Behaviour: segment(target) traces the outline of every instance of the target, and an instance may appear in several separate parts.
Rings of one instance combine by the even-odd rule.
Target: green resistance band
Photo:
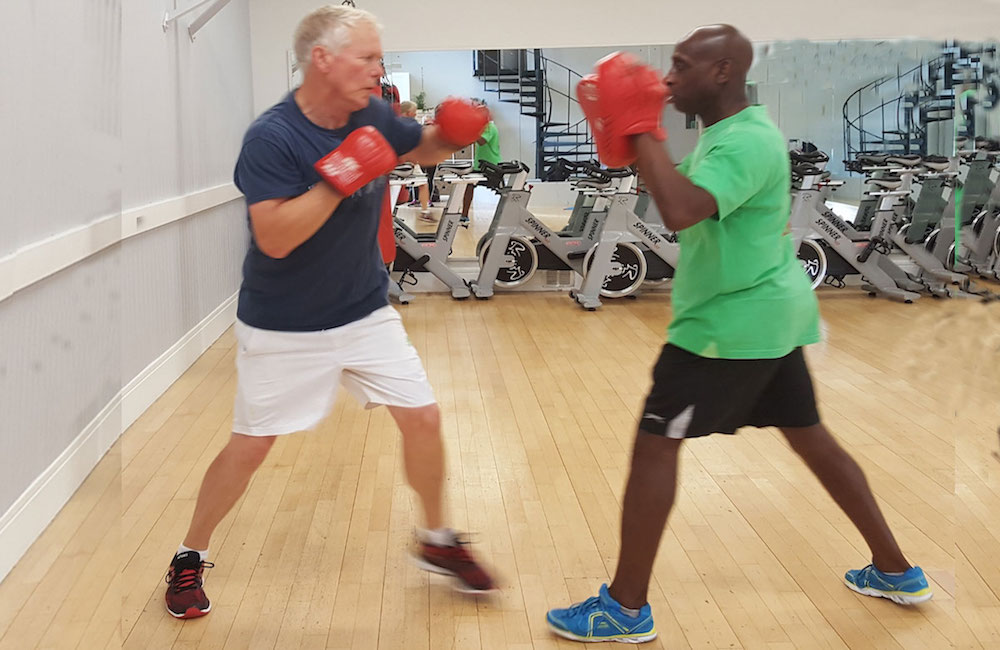
[[[961,209],[961,203],[964,193],[960,187],[956,187],[955,206],[953,266],[957,267],[961,248],[960,244],[961,236],[961,223],[960,219]],[[957,157],[957,143],[960,126],[964,126],[965,122],[965,116],[962,110],[962,102],[963,98],[977,94],[977,89],[967,89],[958,96],[955,113],[957,118],[954,121],[953,156]]]

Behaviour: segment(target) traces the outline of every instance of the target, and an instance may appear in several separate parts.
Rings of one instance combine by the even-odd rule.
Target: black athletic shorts
[[[666,343],[653,371],[654,385],[645,403],[640,430],[677,439],[703,436],[713,433],[734,433],[743,426],[807,427],[817,424],[819,420],[811,379],[801,347],[782,358],[737,360],[704,358]]]

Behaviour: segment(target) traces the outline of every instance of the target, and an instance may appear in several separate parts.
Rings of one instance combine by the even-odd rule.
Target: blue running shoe
[[[581,642],[597,642],[610,641],[626,643],[644,643],[652,640],[657,636],[649,604],[644,605],[637,617],[628,616],[621,611],[621,605],[610,596],[606,584],[601,586],[598,596],[589,598],[566,609],[552,609],[547,614],[547,621],[553,632],[565,638]]]
[[[925,577],[924,573],[920,567],[912,567],[901,575],[889,575],[881,572],[871,564],[862,569],[848,571],[845,576],[845,584],[851,589],[863,595],[886,598],[903,605],[917,604],[931,599],[933,594]]]

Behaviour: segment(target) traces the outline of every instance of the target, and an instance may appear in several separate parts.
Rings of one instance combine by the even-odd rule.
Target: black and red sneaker
[[[165,597],[167,610],[172,616],[182,619],[196,618],[208,614],[212,607],[203,588],[203,569],[215,567],[213,563],[202,561],[199,553],[195,551],[188,551],[176,555],[171,562],[165,581],[168,585]]]
[[[480,594],[492,592],[496,590],[493,580],[476,561],[467,549],[469,542],[455,535],[451,545],[441,546],[419,541],[417,551],[414,556],[415,563],[422,569],[456,578],[455,590],[466,594]]]

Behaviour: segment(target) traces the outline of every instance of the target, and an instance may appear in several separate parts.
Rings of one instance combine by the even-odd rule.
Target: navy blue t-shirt
[[[263,329],[287,331],[317,331],[349,324],[388,304],[388,277],[376,237],[388,178],[380,176],[343,201],[316,233],[281,260],[262,254],[253,238],[243,264],[243,278],[238,301],[238,318],[246,324]],[[350,132],[365,125],[375,126],[400,156],[418,146],[423,128],[414,120],[396,116],[389,104],[373,96],[367,108],[352,113],[346,126],[333,130],[322,128],[306,119],[291,92],[283,100],[258,117],[248,129],[234,173],[235,184],[245,196],[248,206],[264,200],[297,197],[322,180],[312,165],[340,145]]]

